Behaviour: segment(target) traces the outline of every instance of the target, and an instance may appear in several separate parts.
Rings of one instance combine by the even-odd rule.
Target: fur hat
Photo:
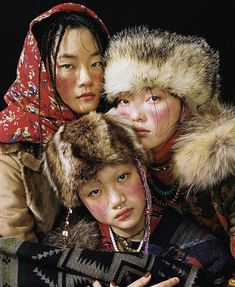
[[[91,112],[83,116],[77,120],[64,126],[61,126],[52,138],[48,141],[44,156],[44,168],[51,184],[56,191],[62,203],[69,208],[73,208],[80,205],[79,197],[78,193],[81,185],[94,178],[97,172],[103,167],[114,164],[125,163],[132,161],[137,157],[140,162],[146,163],[151,157],[138,140],[136,135],[131,127],[110,115],[100,114],[95,112]]]
[[[105,76],[105,92],[109,101],[113,102],[121,92],[135,92],[147,87],[152,88],[156,87],[167,90],[187,102],[192,111],[197,110],[197,107],[203,105],[212,98],[219,95],[219,88],[220,88],[218,71],[219,69],[219,57],[218,52],[214,51],[203,38],[192,36],[184,36],[166,31],[154,30],[149,30],[146,26],[128,27],[112,37],[105,58],[106,63]]]

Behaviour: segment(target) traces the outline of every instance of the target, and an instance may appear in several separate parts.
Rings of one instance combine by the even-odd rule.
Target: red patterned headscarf
[[[41,57],[35,36],[32,31],[33,26],[47,18],[53,14],[66,11],[81,12],[93,17],[99,21],[102,28],[108,35],[108,31],[103,23],[93,11],[80,4],[70,3],[65,3],[56,6],[34,19],[30,24],[30,28],[25,40],[23,49],[18,63],[17,72],[17,78],[7,92],[4,98],[8,105],[4,110],[0,112],[0,142],[4,143],[23,142],[28,142],[39,143],[52,135],[61,125],[75,119],[75,113],[64,105],[58,106],[56,101],[53,87],[51,83],[49,74],[43,66],[40,73]]]

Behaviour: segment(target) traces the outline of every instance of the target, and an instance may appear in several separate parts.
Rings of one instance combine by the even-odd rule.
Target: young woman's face
[[[114,166],[107,166],[97,173],[97,177],[93,180],[83,185],[79,193],[80,199],[93,216],[100,222],[111,226],[115,232],[121,236],[127,237],[132,235],[143,228],[145,218],[144,214],[145,206],[145,194],[139,174],[134,164],[122,164]]]
[[[60,46],[57,59],[56,68],[57,79],[56,80],[57,89],[62,100],[68,106],[76,113],[87,113],[97,108],[100,99],[103,81],[103,70],[102,57],[99,52],[97,42],[89,30],[83,27],[84,28],[68,28],[65,33]]]
[[[177,128],[177,124],[181,116],[182,110],[181,101],[167,92],[156,88],[152,89],[144,90],[134,95],[131,95],[127,93],[123,93],[119,98],[119,103],[117,108],[118,114],[127,119],[130,120],[133,127],[144,145],[148,148],[155,150],[159,150],[175,132]]]

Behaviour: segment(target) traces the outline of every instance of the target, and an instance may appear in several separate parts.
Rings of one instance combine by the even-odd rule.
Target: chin
[[[95,111],[97,109],[98,105],[98,103],[97,102],[94,102],[90,103],[86,103],[82,106],[81,106],[76,109],[75,110],[76,113],[86,114],[92,111]]]

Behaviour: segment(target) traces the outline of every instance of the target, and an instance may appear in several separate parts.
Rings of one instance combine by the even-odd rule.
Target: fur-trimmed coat
[[[0,206],[0,234],[5,237],[13,237],[36,242],[43,237],[43,235],[51,230],[59,211],[59,205],[55,194],[51,189],[47,180],[41,169],[40,148],[38,144],[22,143],[12,143],[14,144],[0,143],[0,199],[1,197]]]
[[[234,107],[227,107],[215,100],[200,109],[196,114],[191,116],[189,120],[184,122],[181,129],[181,135],[174,146],[173,165],[172,171],[180,183],[180,185],[184,191],[179,199],[174,205],[179,212],[192,216],[198,221],[203,224],[225,241],[230,239],[230,249],[235,258],[235,116]]]

